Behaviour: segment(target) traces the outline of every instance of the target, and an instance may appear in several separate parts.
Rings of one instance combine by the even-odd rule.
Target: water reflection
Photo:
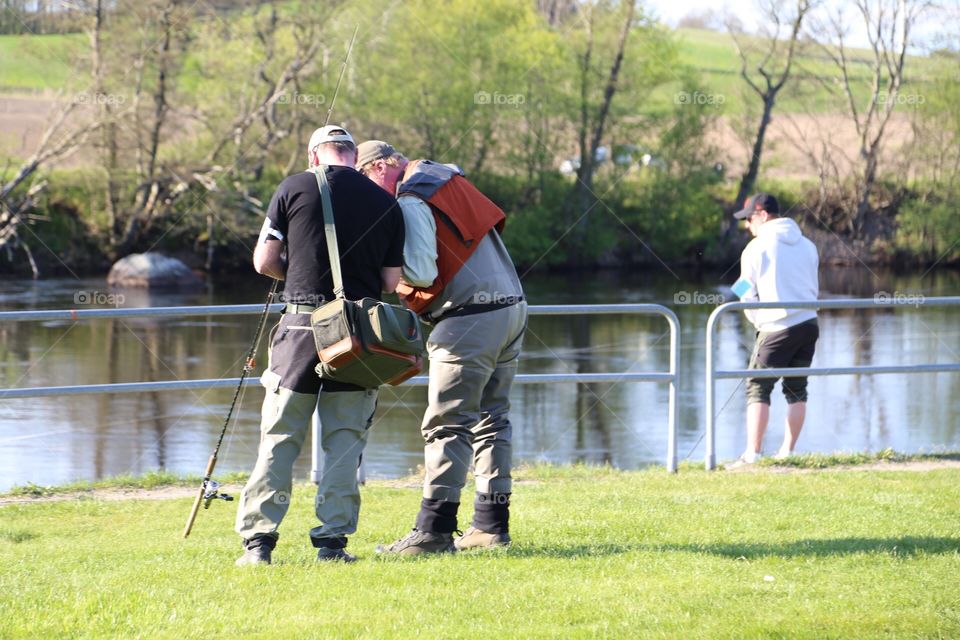
[[[166,467],[181,473],[200,473],[215,442],[233,390],[211,390],[0,401],[0,489],[27,482],[44,484]],[[237,376],[256,321],[254,317],[192,317],[180,318],[6,323],[0,326],[0,387],[15,387],[228,377]],[[666,459],[667,385],[646,383],[518,385],[512,397],[516,456],[528,460],[581,461],[633,468]],[[903,451],[960,447],[960,374],[926,374],[915,376],[849,376],[811,379],[809,415],[798,449],[805,451],[874,450],[890,446]],[[678,280],[668,273],[598,274],[572,287],[569,275],[528,278],[524,283],[533,304],[661,302],[676,309],[682,329],[678,444],[681,458],[699,459],[703,452],[703,330],[712,306],[673,304],[678,291],[721,294],[735,275],[693,274]],[[662,318],[642,316],[549,317],[531,317],[521,368],[522,373],[647,371],[668,369],[669,333]],[[960,308],[825,311],[815,365],[901,364],[960,360]],[[371,475],[392,476],[408,473],[422,463],[420,424],[425,405],[425,388],[403,387],[383,390],[367,456]],[[951,270],[903,276],[860,269],[833,269],[821,273],[823,296],[872,297],[877,290],[906,295],[955,295],[960,293],[960,274]],[[102,280],[7,281],[0,295],[0,308],[70,308],[77,290],[102,290]],[[244,392],[221,457],[221,470],[247,470],[255,460],[262,389],[251,385]],[[193,294],[128,293],[125,306],[160,306],[262,302],[269,285],[264,279],[238,288],[227,283]],[[718,383],[718,456],[732,458],[742,449],[744,409],[742,382],[725,380]],[[729,314],[718,329],[718,367],[744,367],[752,348],[753,330],[740,314]],[[778,390],[772,412],[771,447],[776,446],[785,406]],[[307,478],[310,463],[304,455],[297,466],[298,477]]]

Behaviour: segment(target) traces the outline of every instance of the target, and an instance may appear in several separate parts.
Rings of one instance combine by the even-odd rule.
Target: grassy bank
[[[520,472],[515,494],[514,547],[504,552],[386,563],[373,557],[373,544],[395,538],[410,526],[419,497],[415,483],[377,482],[365,488],[360,530],[350,545],[362,560],[351,566],[316,566],[305,536],[313,521],[311,487],[296,490],[274,566],[247,571],[231,566],[240,549],[231,528],[236,505],[220,503],[203,513],[189,541],[178,538],[190,499],[105,501],[96,497],[3,506],[0,587],[0,637],[385,637],[890,637],[954,637],[960,634],[960,598],[954,585],[960,566],[960,469],[941,469],[911,473],[891,471],[786,474],[763,470],[752,473],[708,473],[691,470],[672,477],[659,470],[628,472],[586,467],[537,467]]]

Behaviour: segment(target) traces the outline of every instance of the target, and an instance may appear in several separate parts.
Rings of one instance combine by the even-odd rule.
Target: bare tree
[[[95,121],[77,125],[78,101],[69,99],[52,118],[33,153],[12,175],[11,179],[5,180],[0,173],[0,249],[15,247],[22,248],[27,257],[35,279],[40,275],[28,243],[20,235],[20,226],[28,221],[30,213],[35,206],[37,197],[47,184],[45,180],[30,183],[32,178],[41,167],[54,160],[63,160],[84,145],[89,135],[100,127],[100,123]],[[15,194],[22,185],[25,189],[19,197]]]
[[[104,199],[111,239],[115,237],[119,231],[119,221],[118,216],[119,200],[118,191],[120,182],[117,175],[119,164],[119,155],[117,133],[118,126],[114,114],[115,101],[108,94],[106,84],[108,72],[103,52],[104,46],[103,42],[108,20],[106,3],[102,0],[94,0],[87,8],[92,17],[88,33],[91,50],[92,93],[87,101],[98,110],[96,117],[101,124],[99,146],[102,157],[101,163],[107,175]]]
[[[870,47],[869,71],[870,75],[868,103],[863,104],[852,73],[855,62],[851,57],[846,40],[845,17],[842,8],[828,14],[826,20],[818,22],[814,30],[824,52],[836,65],[839,75],[839,81],[849,115],[853,122],[859,139],[858,166],[856,178],[856,208],[851,217],[850,227],[853,232],[862,232],[870,209],[870,200],[878,175],[879,161],[886,131],[896,106],[904,78],[904,68],[908,50],[912,41],[914,25],[933,4],[927,0],[851,0],[866,29]]]
[[[740,74],[747,85],[759,98],[762,103],[762,111],[756,130],[747,169],[742,176],[734,204],[739,206],[753,189],[758,175],[766,134],[772,119],[772,114],[778,95],[788,81],[794,63],[803,21],[813,6],[812,0],[795,0],[792,12],[787,11],[784,0],[762,0],[760,8],[769,23],[770,30],[759,45],[747,41],[732,21],[728,20],[727,25],[735,44],[741,63]],[[787,40],[781,40],[781,32],[787,28]]]
[[[540,12],[544,16],[551,27],[558,27],[569,17],[577,13],[579,9],[576,0],[537,0],[537,7]]]
[[[180,62],[186,54],[189,20],[193,13],[191,8],[182,8],[182,0],[155,0],[133,7],[134,17],[141,27],[131,48],[136,51],[134,55],[135,80],[132,103],[132,114],[138,184],[134,190],[133,203],[124,211],[125,227],[122,235],[115,238],[118,249],[122,254],[134,245],[142,232],[149,228],[154,215],[162,204],[171,204],[174,196],[184,192],[187,186],[176,175],[176,171],[161,171],[159,156],[172,111],[171,94]],[[176,186],[172,189],[168,188],[172,182]]]
[[[303,15],[292,27],[294,50],[290,56],[281,56],[277,51],[277,40],[286,37],[280,33],[281,27],[291,26],[280,24],[275,1],[269,3],[269,14],[264,20],[255,22],[255,37],[266,52],[254,72],[254,81],[248,85],[255,89],[247,98],[235,118],[225,126],[214,118],[207,118],[205,123],[215,139],[206,158],[210,164],[232,158],[231,173],[248,169],[257,176],[262,169],[264,161],[277,143],[289,136],[301,114],[293,115],[288,119],[280,116],[277,109],[278,103],[296,91],[304,75],[311,70],[320,49],[322,20],[318,15],[309,20]],[[254,129],[259,137],[255,140],[256,154],[245,149],[245,140]]]
[[[568,220],[576,226],[572,239],[576,242],[575,251],[582,256],[582,240],[588,225],[588,213],[597,201],[593,189],[593,180],[598,164],[598,151],[607,126],[612,102],[618,88],[618,80],[625,53],[628,36],[633,27],[636,13],[636,0],[627,0],[624,4],[623,20],[615,47],[613,60],[607,73],[601,101],[594,111],[590,98],[594,88],[590,82],[596,73],[593,64],[595,46],[596,7],[592,5],[586,8],[586,45],[580,57],[579,74],[580,89],[579,102],[580,118],[578,132],[579,165],[569,202]]]

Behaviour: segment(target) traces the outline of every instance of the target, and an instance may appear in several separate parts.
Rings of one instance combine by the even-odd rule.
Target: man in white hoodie
[[[743,251],[741,258],[741,276],[732,289],[743,301],[814,301],[818,299],[818,253],[814,244],[804,236],[798,226],[792,219],[781,217],[779,203],[771,194],[759,193],[747,200],[743,209],[733,214],[736,219],[746,221],[748,229],[754,238]],[[816,311],[803,309],[762,309],[744,311],[757,330],[756,341],[749,368],[810,367],[819,333]],[[762,440],[768,424],[771,393],[776,383],[774,378],[748,378],[747,383],[747,444],[744,453],[729,468],[753,463],[761,457]],[[782,388],[788,404],[784,438],[776,458],[784,458],[792,454],[805,419],[807,392],[807,377],[784,377]]]

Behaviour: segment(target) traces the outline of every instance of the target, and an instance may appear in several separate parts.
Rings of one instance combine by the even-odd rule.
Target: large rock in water
[[[131,254],[117,261],[112,267],[107,278],[108,285],[113,287],[132,288],[161,288],[194,289],[202,286],[202,280],[195,274],[180,260],[157,253]]]

